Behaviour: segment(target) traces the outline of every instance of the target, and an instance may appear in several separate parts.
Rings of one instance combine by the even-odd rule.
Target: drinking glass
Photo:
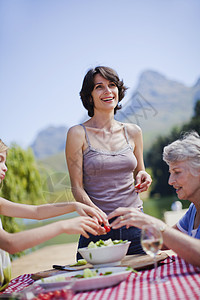
[[[154,276],[154,280],[151,282],[157,283],[161,282],[164,280],[157,276],[157,263],[156,256],[159,250],[161,249],[163,242],[162,234],[160,230],[154,225],[145,225],[142,227],[141,236],[141,244],[144,251],[153,258],[154,262],[154,269],[155,271]]]

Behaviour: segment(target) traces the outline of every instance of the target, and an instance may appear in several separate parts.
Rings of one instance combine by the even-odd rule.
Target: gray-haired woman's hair
[[[191,173],[195,173],[192,170],[198,173],[200,172],[200,138],[199,134],[195,131],[190,131],[192,132],[185,133],[182,138],[179,139],[173,142],[164,148],[163,153],[163,159],[168,165],[173,162],[183,161],[187,161],[190,168]]]

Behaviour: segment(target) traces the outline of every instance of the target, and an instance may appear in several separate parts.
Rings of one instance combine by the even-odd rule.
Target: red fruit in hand
[[[104,225],[104,227],[107,233],[110,232],[111,229],[110,226],[108,226]]]
[[[138,184],[134,187],[137,189],[139,189],[141,185],[142,184]]]

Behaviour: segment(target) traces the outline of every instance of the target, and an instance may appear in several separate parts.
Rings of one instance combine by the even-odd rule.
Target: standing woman
[[[87,109],[90,119],[82,124],[71,127],[68,132],[66,146],[66,156],[71,182],[72,192],[76,201],[80,202],[99,209],[107,214],[119,207],[134,207],[142,210],[142,202],[138,193],[142,192],[147,190],[151,183],[151,177],[145,170],[143,159],[143,142],[141,129],[136,124],[126,124],[116,121],[114,118],[116,111],[121,108],[119,103],[123,98],[127,89],[119,78],[117,73],[109,67],[99,66],[94,69],[90,69],[85,76],[80,94],[83,105]],[[128,228],[124,227],[116,230],[111,229],[106,235],[96,236],[90,235],[90,239],[86,239],[81,235],[79,242],[79,248],[86,247],[90,241],[96,241],[100,239],[127,239],[133,241],[129,248],[128,254],[143,253],[140,243],[140,229],[133,227]]]

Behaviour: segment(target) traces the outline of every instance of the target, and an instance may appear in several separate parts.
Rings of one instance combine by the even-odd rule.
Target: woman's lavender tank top
[[[129,142],[125,125],[124,128],[124,132],[127,143],[127,147],[115,152],[94,149],[90,143],[85,126],[81,124],[85,131],[88,147],[83,154],[83,179],[84,189],[94,204],[108,214],[118,207],[142,207],[142,201],[134,189],[134,181],[133,172],[137,165],[137,161],[133,153],[133,149]]]

